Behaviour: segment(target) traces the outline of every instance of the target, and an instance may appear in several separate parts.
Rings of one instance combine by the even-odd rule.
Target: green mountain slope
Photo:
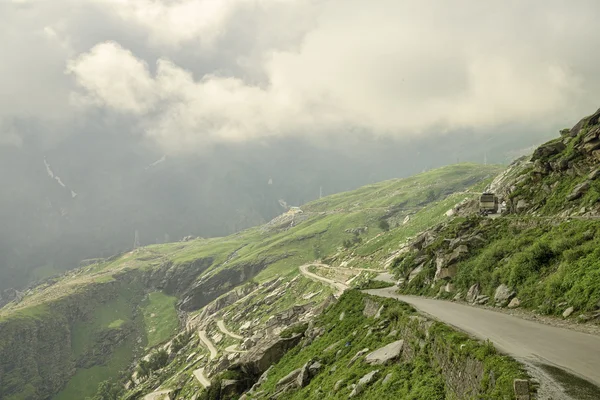
[[[482,304],[505,306],[529,308],[541,313],[576,317],[580,321],[600,321],[600,264],[599,260],[600,178],[600,110],[591,116],[583,119],[571,129],[562,130],[560,138],[540,146],[530,159],[519,160],[489,185],[507,204],[508,212],[500,218],[490,219],[473,215],[459,217],[424,234],[404,249],[404,253],[392,262],[397,276],[405,280],[402,290],[411,293],[461,299]]]
[[[92,395],[96,385],[106,379],[128,378],[136,364],[132,361],[168,339],[172,332],[173,318],[179,313],[180,319],[192,320],[225,298],[231,298],[278,278],[278,285],[289,284],[298,294],[294,297],[286,295],[263,310],[254,310],[264,322],[271,314],[283,311],[300,302],[299,295],[311,289],[315,294],[303,303],[318,304],[331,294],[331,290],[298,275],[298,266],[316,259],[341,257],[359,250],[365,262],[354,260],[355,264],[380,269],[378,262],[388,255],[387,248],[397,248],[401,242],[425,228],[446,218],[445,212],[462,199],[477,196],[472,192],[465,193],[473,185],[493,178],[502,167],[462,164],[426,172],[411,178],[393,180],[321,199],[303,206],[301,211],[292,210],[267,224],[223,238],[203,239],[144,247],[50,279],[25,293],[23,297],[0,309],[0,398],[21,399],[72,398],[74,392],[83,397]],[[152,385],[142,385],[141,390],[148,390]]]

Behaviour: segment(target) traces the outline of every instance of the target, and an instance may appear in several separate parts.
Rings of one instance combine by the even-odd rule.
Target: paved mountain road
[[[342,295],[344,291],[348,289],[348,286],[342,283],[333,280],[328,278],[326,278],[308,271],[308,268],[311,266],[324,267],[329,268],[329,265],[324,264],[311,263],[313,264],[306,264],[299,267],[301,274],[313,280],[319,281],[324,283],[332,287],[337,290],[336,297],[338,297]]]
[[[481,340],[489,339],[501,351],[523,361],[554,365],[583,378],[595,384],[600,386],[600,336],[592,335],[524,320],[510,315],[489,310],[451,302],[420,297],[395,294],[396,287],[368,290],[363,292],[377,296],[397,299],[412,305],[417,309],[431,316],[440,321],[453,326]]]
[[[210,353],[210,360],[212,360],[216,358],[218,354],[218,351],[210,339],[207,335],[206,331],[200,331],[199,333],[199,337],[200,339],[208,349]]]
[[[218,320],[217,323],[218,329],[223,333],[233,338],[238,340],[242,340],[244,339],[243,337],[232,332],[227,329],[223,320]]]

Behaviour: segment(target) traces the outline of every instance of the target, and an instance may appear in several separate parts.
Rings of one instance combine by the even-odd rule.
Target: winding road
[[[413,296],[395,294],[396,287],[367,290],[363,292],[376,296],[393,298],[410,304],[422,312],[440,321],[453,326],[481,340],[490,339],[499,350],[520,360],[538,365],[543,364],[555,366],[580,377],[596,385],[600,385],[600,337],[571,330],[537,323],[499,312],[446,301]]]
[[[342,295],[344,291],[348,289],[348,286],[344,284],[331,279],[320,276],[309,271],[308,272],[308,267],[313,266],[329,268],[329,265],[323,264],[312,263],[310,264],[306,264],[299,267],[301,274],[313,280],[319,281],[328,285],[334,288],[337,292],[335,296],[338,297]]]
[[[223,320],[218,320],[217,322],[217,326],[220,331],[225,334],[235,339],[241,340],[245,339],[243,337],[232,332],[228,330],[226,326],[225,325]]]
[[[211,382],[208,380],[204,374],[204,368],[200,368],[200,369],[195,370],[194,369],[193,374],[200,383],[204,388],[207,388],[211,386]]]
[[[199,332],[199,337],[200,339],[208,349],[210,352],[210,360],[212,360],[216,358],[218,354],[218,351],[211,341],[208,337],[206,331],[205,332],[204,330]]]

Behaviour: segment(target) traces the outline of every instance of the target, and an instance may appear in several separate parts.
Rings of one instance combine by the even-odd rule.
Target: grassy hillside
[[[467,190],[477,183],[488,181],[502,169],[497,166],[461,164],[422,173],[414,177],[388,181],[328,197],[302,206],[302,212],[285,214],[262,226],[249,229],[224,238],[198,239],[184,242],[147,246],[50,279],[25,294],[24,298],[0,309],[0,376],[11,377],[0,389],[0,396],[18,398],[27,390],[33,398],[47,398],[42,393],[60,393],[57,398],[68,398],[70,392],[93,396],[93,388],[102,380],[118,377],[131,363],[136,356],[167,341],[177,330],[176,308],[192,314],[220,296],[247,282],[264,282],[278,276],[290,280],[298,275],[298,266],[316,259],[328,259],[333,263],[341,262],[344,257],[354,255],[348,266],[381,268],[382,261],[407,238],[433,224],[446,219],[445,212],[466,197],[477,196]],[[42,331],[49,321],[60,321],[62,339],[56,338],[62,359],[62,367],[49,364],[43,358],[23,364],[17,355],[22,344],[12,336],[19,328],[25,336]],[[32,353],[56,352],[41,341],[28,344]],[[46,368],[62,370],[51,383],[43,382]],[[93,359],[92,363],[84,363],[82,358]],[[30,380],[31,375],[39,376],[40,380]]]
[[[514,164],[490,185],[508,205],[508,213],[499,218],[459,217],[432,230],[406,248],[406,252],[394,259],[393,265],[398,277],[406,279],[402,290],[409,293],[463,299],[481,304],[505,306],[514,298],[511,307],[525,307],[540,313],[576,318],[581,322],[600,321],[600,255],[599,251],[600,191],[600,171],[598,164],[600,153],[600,111],[583,119],[571,129],[563,130],[560,137],[539,147],[530,159],[523,159]],[[496,296],[497,290],[506,294],[505,298]],[[480,298],[467,297],[469,291]]]

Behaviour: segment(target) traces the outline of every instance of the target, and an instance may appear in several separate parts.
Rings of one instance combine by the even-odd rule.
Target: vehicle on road
[[[479,204],[479,211],[481,215],[496,214],[499,208],[499,204],[498,197],[494,193],[486,192],[481,194]]]

